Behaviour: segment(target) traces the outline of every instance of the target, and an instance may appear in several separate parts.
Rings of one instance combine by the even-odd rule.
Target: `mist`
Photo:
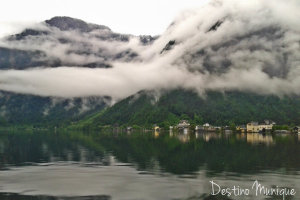
[[[86,33],[72,32],[64,32],[57,30],[51,30],[51,35],[27,38],[22,41],[2,41],[0,46],[29,50],[42,50],[50,57],[56,57],[72,65],[53,68],[43,66],[22,70],[0,70],[0,90],[18,93],[67,98],[95,96],[109,96],[116,101],[134,94],[142,90],[169,90],[179,88],[193,90],[202,96],[209,90],[224,92],[235,90],[260,94],[287,95],[300,95],[300,2],[296,0],[255,0],[251,1],[229,0],[221,1],[213,0],[199,8],[186,11],[177,16],[174,21],[161,36],[152,43],[147,45],[141,44],[136,36],[128,36],[128,40],[99,40],[99,36],[103,36],[110,31],[102,30]],[[110,63],[111,68],[87,68],[78,65],[97,61]],[[136,57],[123,57],[115,60],[115,55],[124,51],[136,52]],[[83,48],[90,50],[90,54],[70,54],[69,51],[79,51]],[[72,43],[58,43],[57,38],[70,38]],[[101,56],[97,55],[101,48]]]

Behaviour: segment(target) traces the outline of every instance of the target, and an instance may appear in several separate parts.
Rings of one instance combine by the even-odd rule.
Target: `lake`
[[[7,200],[142,200],[158,200],[233,199],[300,199],[300,135],[282,135],[197,133],[177,133],[169,132],[163,133],[153,132],[141,133],[137,132],[123,133],[106,133],[29,131],[1,131],[0,136],[0,200]],[[265,189],[257,193],[256,187],[259,183]],[[273,195],[266,195],[262,192],[267,191],[273,189]],[[286,194],[292,190],[296,191],[294,195]]]

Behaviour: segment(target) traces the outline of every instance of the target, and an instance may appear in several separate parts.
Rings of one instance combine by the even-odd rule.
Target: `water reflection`
[[[213,139],[217,139],[221,138],[221,134],[213,133],[200,133],[198,136],[197,138],[201,137],[199,135],[201,135],[204,141],[208,142]]]
[[[154,134],[155,138],[159,137],[159,131],[155,130]]]
[[[100,165],[109,165],[110,159],[112,155],[121,162],[134,164],[139,169],[153,171],[153,163],[158,162],[162,170],[168,172],[177,174],[194,173],[204,166],[211,172],[218,173],[223,171],[253,173],[261,170],[276,169],[284,168],[288,170],[300,169],[300,161],[298,157],[300,153],[299,136],[287,135],[278,135],[278,136],[255,134],[225,134],[209,132],[210,133],[176,133],[170,132],[167,134],[162,132],[148,133],[135,133],[133,132],[129,135],[120,133],[108,134],[63,133],[59,134],[47,133],[26,133],[0,134],[0,167],[4,168],[11,165],[19,166],[22,165],[26,166],[29,163],[43,163],[63,161],[72,161],[84,163],[96,163]],[[247,163],[243,160],[247,157]]]
[[[274,142],[272,135],[265,135],[257,133],[248,133],[246,139],[247,137],[247,142],[253,144],[258,144],[262,143],[268,145],[274,144],[275,140]]]
[[[24,165],[28,165],[28,163],[42,163],[62,161],[91,162],[102,162],[103,154],[104,150],[100,144],[95,144],[89,136],[79,135],[78,136],[66,134],[38,133],[0,133],[0,139],[2,155],[0,158],[0,167],[4,165],[13,165],[17,166]]]
[[[177,134],[176,137],[177,138],[182,142],[185,143],[190,141],[191,137],[190,135],[186,133],[187,134]]]
[[[61,199],[57,197],[48,196],[55,191],[62,191],[53,196],[60,196],[73,189],[84,187],[88,194],[96,194],[86,197],[80,192],[69,192],[72,194],[76,193],[73,199],[109,199],[112,187],[130,199],[138,192],[137,188],[149,197],[159,191],[161,196],[153,199],[171,199],[166,197],[170,192],[175,195],[173,199],[193,199],[187,191],[192,190],[196,199],[212,199],[209,195],[209,190],[207,184],[211,179],[222,180],[230,180],[229,184],[241,184],[245,182],[249,184],[255,178],[269,180],[268,184],[280,183],[285,177],[288,184],[297,177],[300,179],[299,173],[300,169],[300,148],[299,135],[281,135],[235,134],[179,132],[159,132],[137,133],[133,132],[129,133],[89,133],[75,132],[53,133],[0,133],[0,199],[10,200],[15,199],[20,200],[26,197],[15,194],[1,194],[1,191],[15,193],[11,190],[12,184],[20,191],[28,191],[31,187],[25,187],[26,182],[35,183],[38,191],[46,190],[42,199]],[[33,200],[38,199],[33,190],[27,193]],[[122,188],[131,183],[127,188],[130,192],[126,193]],[[134,199],[143,199],[140,194]],[[49,194],[47,188],[52,188]],[[22,165],[22,168],[14,168]],[[300,186],[300,183],[292,183]],[[63,183],[64,186],[57,186]],[[266,173],[263,177],[262,173]]]
[[[239,140],[246,140],[247,138],[247,134],[245,133],[239,133],[241,134],[236,134],[236,138]]]

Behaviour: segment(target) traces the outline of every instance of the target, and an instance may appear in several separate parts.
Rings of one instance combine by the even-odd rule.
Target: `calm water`
[[[300,199],[300,135],[279,135],[275,136],[255,134],[229,134],[203,133],[199,134],[153,133],[88,133],[72,132],[68,133],[28,132],[0,132],[0,200],[122,200],[148,200],[152,199],[165,200],[223,199],[283,199],[280,195],[267,196],[256,194],[252,186],[256,180],[264,187],[290,190],[294,189],[297,195],[284,197],[287,199]],[[231,190],[234,186],[245,191],[249,189],[249,194],[237,195],[213,195],[211,180],[222,188],[227,188]],[[215,193],[219,188],[214,185]]]

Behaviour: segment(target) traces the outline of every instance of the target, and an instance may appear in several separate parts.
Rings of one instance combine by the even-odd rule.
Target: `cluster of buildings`
[[[197,132],[219,132],[221,131],[225,133],[231,133],[234,131],[241,133],[263,133],[270,132],[273,130],[273,126],[277,124],[274,121],[270,120],[263,120],[265,121],[259,123],[254,121],[250,122],[245,125],[240,125],[232,127],[233,126],[221,126],[223,127],[217,126],[213,126],[208,123],[202,124],[204,125],[199,125],[193,126],[194,130]],[[171,126],[169,127],[170,131],[175,130],[183,131],[183,133],[188,133],[192,128],[192,127],[188,120],[180,120],[180,122],[175,126]],[[296,133],[300,134],[300,126],[298,126],[291,128],[291,127],[287,130],[278,130],[274,129],[274,133]],[[159,132],[160,131],[160,127],[156,125],[154,125],[153,129],[154,128],[155,132]]]
[[[261,123],[255,122],[251,122],[246,125],[240,125],[235,127],[238,132],[258,133],[260,132],[264,133],[265,132],[270,132],[276,123],[274,121],[270,120],[265,120]],[[204,123],[206,124],[195,126],[195,131],[202,131],[213,132],[217,131],[224,130],[225,132],[230,130],[230,127],[227,126],[223,127],[213,126],[208,123]],[[179,129],[177,130],[182,130],[189,129],[191,125],[187,120],[181,120],[175,128]],[[171,126],[170,125],[170,129],[172,129],[175,127]],[[300,127],[298,128],[299,132],[300,132]]]
[[[201,131],[214,132],[222,129],[221,128],[221,127],[212,126],[208,123],[204,123],[206,124],[200,125],[195,126],[195,131]],[[176,125],[178,126],[172,127],[174,126],[170,126],[170,130],[174,128],[178,129],[179,130],[185,130],[190,129],[191,124],[186,120],[182,120]]]
[[[264,132],[271,131],[273,127],[273,125],[276,125],[276,123],[270,120],[263,120],[265,121],[261,123],[255,122],[251,122],[247,124],[247,132],[257,133],[258,132]]]
[[[214,132],[222,129],[220,128],[222,127],[212,126],[208,123],[206,123],[202,125],[203,126],[197,125],[195,128],[195,130],[198,131],[203,131]]]
[[[197,125],[195,128],[196,131],[204,130],[209,131],[215,131],[219,129],[221,129],[221,127],[218,127],[212,126],[208,123],[204,123],[206,124],[201,125],[203,126]],[[190,128],[190,123],[186,120],[181,120],[176,127],[176,128],[180,130],[181,129],[185,129]],[[170,129],[172,129],[175,127],[171,126]]]

